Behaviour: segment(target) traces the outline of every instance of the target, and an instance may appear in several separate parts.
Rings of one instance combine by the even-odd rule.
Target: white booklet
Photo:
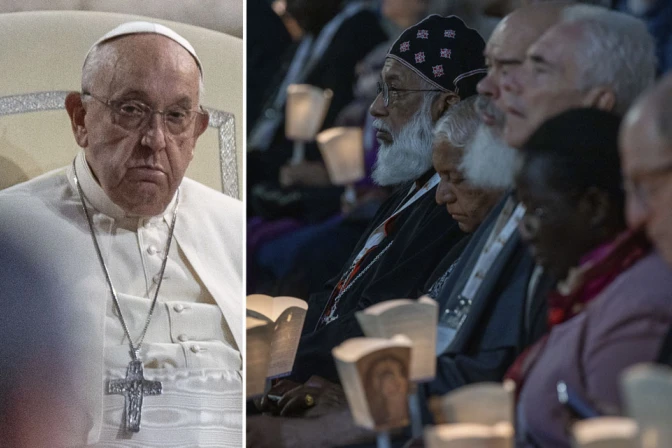
[[[259,317],[268,319],[274,323],[270,352],[270,363],[267,375],[268,378],[279,378],[290,374],[292,370],[308,306],[306,302],[300,299],[292,297],[274,297],[258,294],[247,296],[246,305],[249,317],[251,311],[258,313]]]
[[[338,372],[355,424],[361,427],[377,431],[382,431],[407,426],[409,422],[408,413],[409,375],[411,351],[411,340],[402,335],[398,335],[390,339],[368,338],[354,338],[346,341],[332,350]]]
[[[270,362],[270,354],[274,323],[255,312],[256,317],[246,316],[246,397],[249,398],[263,394],[265,390],[267,374]]]
[[[414,382],[422,382],[431,381],[436,375],[436,358],[435,349],[437,334],[438,304],[426,295],[417,300],[405,299],[388,300],[374,305],[362,311],[356,313],[356,317],[366,337],[390,338],[396,334],[402,334],[408,337],[413,345],[410,373],[410,379]]]

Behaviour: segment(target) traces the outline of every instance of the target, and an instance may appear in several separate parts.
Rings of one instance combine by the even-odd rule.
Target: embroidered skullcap
[[[91,47],[87,53],[86,60],[93,49],[103,43],[112,39],[123,36],[137,34],[156,34],[164,36],[172,40],[177,43],[190,53],[195,60],[199,69],[202,79],[203,75],[202,64],[193,47],[186,39],[171,29],[161,24],[143,21],[133,21],[124,23],[111,30],[95,42]]]
[[[427,17],[420,22],[404,31],[389,50],[387,57],[395,59],[418,74],[421,78],[442,91],[456,92],[462,100],[476,93],[476,85],[486,74],[483,52],[485,48],[485,42],[478,32],[466,26],[462,20],[456,16],[443,17],[435,14]]]

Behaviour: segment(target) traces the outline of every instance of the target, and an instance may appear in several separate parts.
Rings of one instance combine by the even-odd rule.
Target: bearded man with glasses
[[[388,52],[381,74],[377,96],[370,108],[380,146],[372,177],[377,184],[396,188],[395,192],[381,207],[340,273],[325,285],[323,290],[312,295],[291,379],[279,382],[261,403],[261,409],[283,415],[301,414],[307,410],[320,413],[325,408],[333,412],[333,403],[329,403],[332,387],[325,385],[339,382],[331,351],[337,345],[350,338],[362,335],[354,313],[378,302],[402,297],[417,298],[431,274],[448,251],[465,236],[444,208],[436,204],[435,195],[439,178],[432,166],[433,131],[435,123],[449,108],[476,94],[476,85],[485,73],[483,53],[485,44],[480,35],[455,16],[447,17],[432,15],[404,31]],[[247,441],[249,447],[284,446],[280,435],[271,429],[280,427],[278,419],[269,423],[265,415],[247,419]],[[323,446],[317,439],[329,440],[328,445],[347,443],[358,432],[342,431],[343,427],[329,424],[333,431],[324,431],[326,424],[314,419],[306,422],[306,438],[302,446]],[[278,402],[273,396],[284,396]]]
[[[240,202],[184,177],[193,156],[196,142],[208,126],[209,115],[201,106],[203,69],[193,47],[186,39],[160,24],[133,22],[120,25],[96,42],[87,55],[82,71],[82,93],[70,92],[65,101],[76,143],[82,148],[71,165],[0,193],[0,228],[23,223],[15,237],[42,245],[63,260],[58,267],[49,266],[72,291],[68,305],[82,314],[72,334],[76,348],[70,355],[73,379],[84,403],[77,411],[76,427],[68,428],[70,446],[202,446],[205,440],[217,446],[240,446],[242,442],[242,260],[243,208]],[[46,244],[38,235],[50,235]]]

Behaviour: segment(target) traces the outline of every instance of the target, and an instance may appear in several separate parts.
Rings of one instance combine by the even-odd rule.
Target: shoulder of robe
[[[56,199],[62,196],[64,187],[68,187],[68,181],[66,175],[67,168],[63,167],[43,174],[27,181],[12,186],[0,191],[0,201],[6,202],[13,199],[31,197],[40,198],[41,200]]]
[[[191,209],[197,209],[202,212],[207,216],[217,220],[224,219],[228,221],[240,222],[242,226],[244,215],[244,207],[242,201],[231,197],[189,178],[184,178],[181,185],[184,204]]]

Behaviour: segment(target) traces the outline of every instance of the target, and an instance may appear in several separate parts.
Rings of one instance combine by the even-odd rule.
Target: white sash
[[[521,202],[516,208],[504,227],[501,231],[496,239],[484,248],[465,286],[462,291],[461,296],[468,300],[472,300],[479,288],[488,271],[512,235],[516,231],[519,222],[525,213],[525,208]]]
[[[459,297],[459,303],[456,310],[446,309],[442,315],[437,330],[436,355],[440,355],[446,351],[464,322],[471,308],[472,301],[479,289],[489,270],[515,231],[526,210],[523,204],[519,203],[496,238],[485,245]],[[448,322],[443,320],[447,313],[452,312]]]

